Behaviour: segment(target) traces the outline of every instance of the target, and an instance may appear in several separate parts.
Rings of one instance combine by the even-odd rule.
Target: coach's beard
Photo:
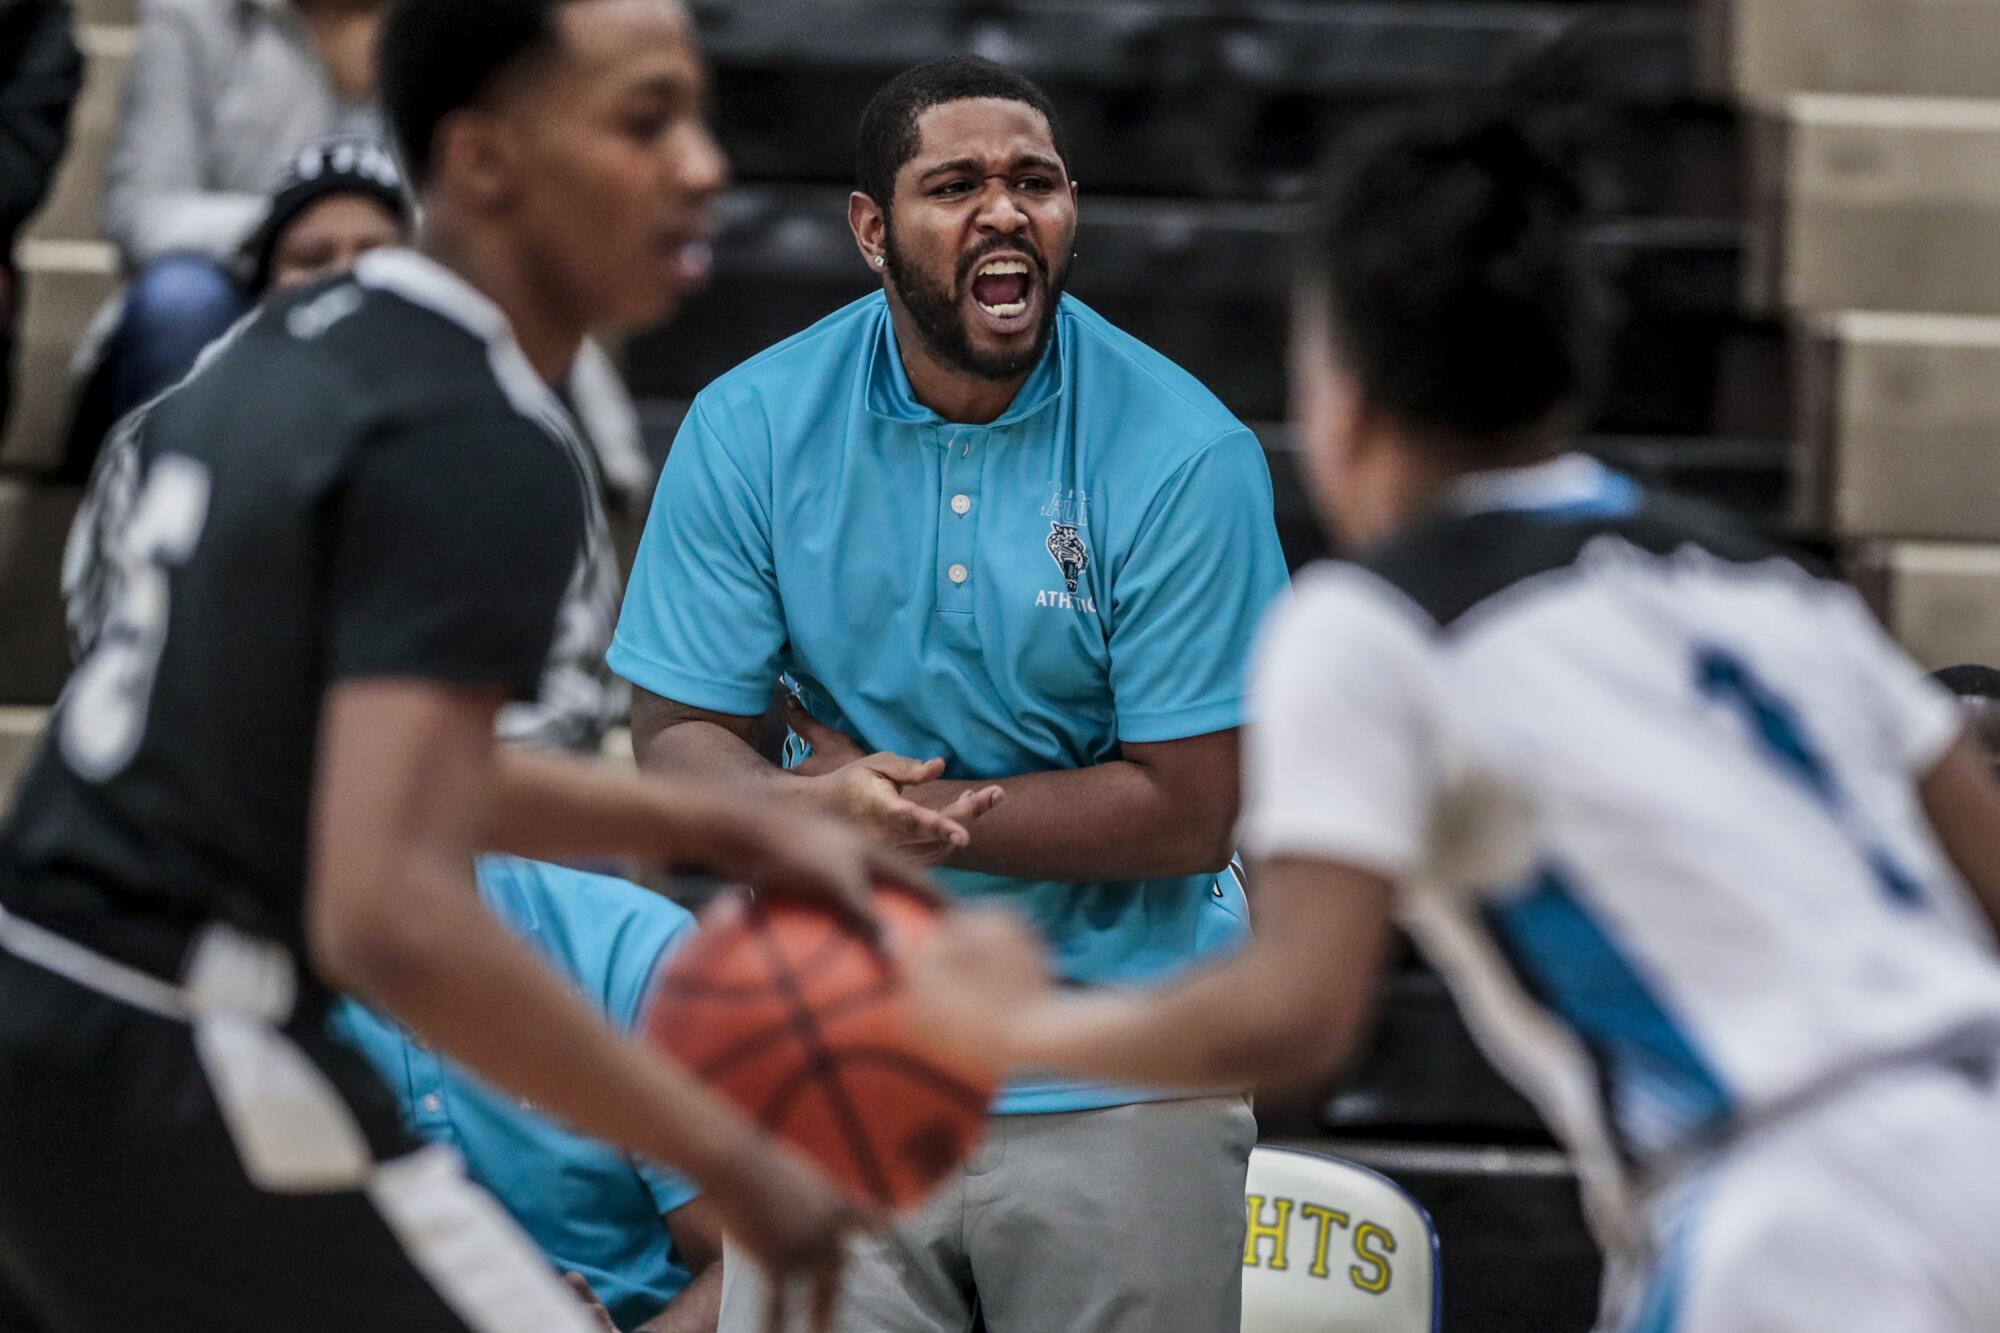
[[[960,262],[958,277],[967,282],[979,263],[991,253],[1016,249],[1029,254],[1040,278],[1042,303],[1034,339],[1023,353],[982,353],[972,344],[957,290],[928,283],[922,274],[904,264],[892,230],[885,231],[884,246],[888,274],[930,351],[948,365],[985,380],[1006,381],[1025,375],[1039,363],[1052,337],[1060,299],[1069,275],[1069,263],[1052,272],[1041,256],[1018,242],[998,242],[983,246]]]

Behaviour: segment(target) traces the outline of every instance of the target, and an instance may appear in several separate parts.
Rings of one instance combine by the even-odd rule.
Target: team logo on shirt
[[[1051,530],[1044,545],[1062,572],[1068,593],[1075,595],[1080,577],[1089,565],[1088,550],[1075,525],[1052,521]]]

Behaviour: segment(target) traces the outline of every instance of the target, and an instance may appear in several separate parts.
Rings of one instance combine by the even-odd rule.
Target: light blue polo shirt
[[[1190,375],[1070,297],[1062,299],[1051,347],[1002,417],[982,427],[950,424],[914,400],[883,294],[873,293],[724,375],[696,397],[661,479],[608,661],[643,689],[690,706],[736,715],[761,714],[779,677],[790,678],[813,713],[874,749],[947,760],[946,777],[978,780],[1115,761],[1124,742],[1164,742],[1236,727],[1244,721],[1244,674],[1259,619],[1286,582],[1266,462],[1256,438]],[[1103,883],[1036,882],[946,868],[939,877],[958,896],[999,898],[1034,919],[1049,940],[1060,976],[1087,984],[1158,979],[1243,938],[1246,908],[1232,876]],[[1147,1094],[1033,1079],[1005,1092],[1000,1112],[1064,1111],[1127,1103]]]
[[[464,1156],[469,1174],[497,1198],[557,1268],[583,1275],[620,1328],[632,1327],[656,1315],[690,1280],[662,1219],[697,1196],[693,1185],[599,1141],[582,1137],[442,1058],[366,1007],[347,1000],[333,1014],[333,1029],[363,1050],[401,1102],[406,1122],[421,1139],[452,1144]],[[674,903],[625,881],[516,858],[493,857],[478,864],[479,889],[490,909],[623,1031],[633,1031],[659,963],[693,927],[693,917]]]

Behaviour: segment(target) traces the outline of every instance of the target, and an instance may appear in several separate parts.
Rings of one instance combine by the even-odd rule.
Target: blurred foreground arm
[[[1063,992],[1052,988],[1042,967],[1040,948],[1024,924],[1000,911],[956,915],[913,970],[913,1010],[928,1039],[952,1055],[1019,1068],[1046,1069],[1113,1082],[1187,1088],[1300,1087],[1322,1078],[1346,1060],[1361,1028],[1390,937],[1391,884],[1375,874],[1330,862],[1281,859],[1257,867],[1256,936],[1242,955],[1164,991]]]
[[[1967,883],[1996,934],[2000,937],[2000,788],[1995,785],[1987,757],[1973,740],[1961,737],[1946,753],[1943,759],[1922,779],[1919,790],[1926,815],[1952,862]]]
[[[620,1037],[484,909],[473,882],[472,857],[481,848],[497,779],[492,726],[504,692],[398,680],[359,680],[336,685],[327,694],[314,802],[308,928],[315,967],[329,983],[376,1001],[418,1034],[484,1078],[546,1108],[580,1130],[673,1167],[702,1183],[732,1229],[770,1264],[833,1281],[842,1261],[842,1238],[856,1219],[844,1196],[684,1072]]]

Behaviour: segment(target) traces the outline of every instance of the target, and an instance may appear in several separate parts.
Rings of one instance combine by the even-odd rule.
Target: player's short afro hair
[[[393,0],[384,19],[378,54],[381,93],[386,114],[412,185],[420,190],[429,182],[438,127],[445,118],[488,97],[502,76],[555,49],[558,41],[555,12],[569,0]]]
[[[899,74],[875,93],[862,114],[858,135],[858,188],[886,210],[891,205],[897,172],[914,157],[920,144],[918,121],[925,112],[937,106],[962,100],[990,98],[1020,102],[1040,113],[1047,122],[1058,157],[1067,165],[1069,158],[1063,127],[1050,99],[1031,79],[994,62],[977,57],[952,56],[921,64]]]
[[[1591,395],[1602,371],[1604,294],[1583,242],[1588,192],[1574,149],[1540,127],[1532,110],[1488,104],[1429,107],[1372,123],[1336,152],[1304,237],[1302,298],[1331,331],[1343,365],[1375,402],[1423,433],[1469,445],[1508,444]]]
[[[1943,668],[1932,673],[1932,679],[1962,698],[1979,698],[2000,700],[2000,670],[1980,664],[1963,664]]]

